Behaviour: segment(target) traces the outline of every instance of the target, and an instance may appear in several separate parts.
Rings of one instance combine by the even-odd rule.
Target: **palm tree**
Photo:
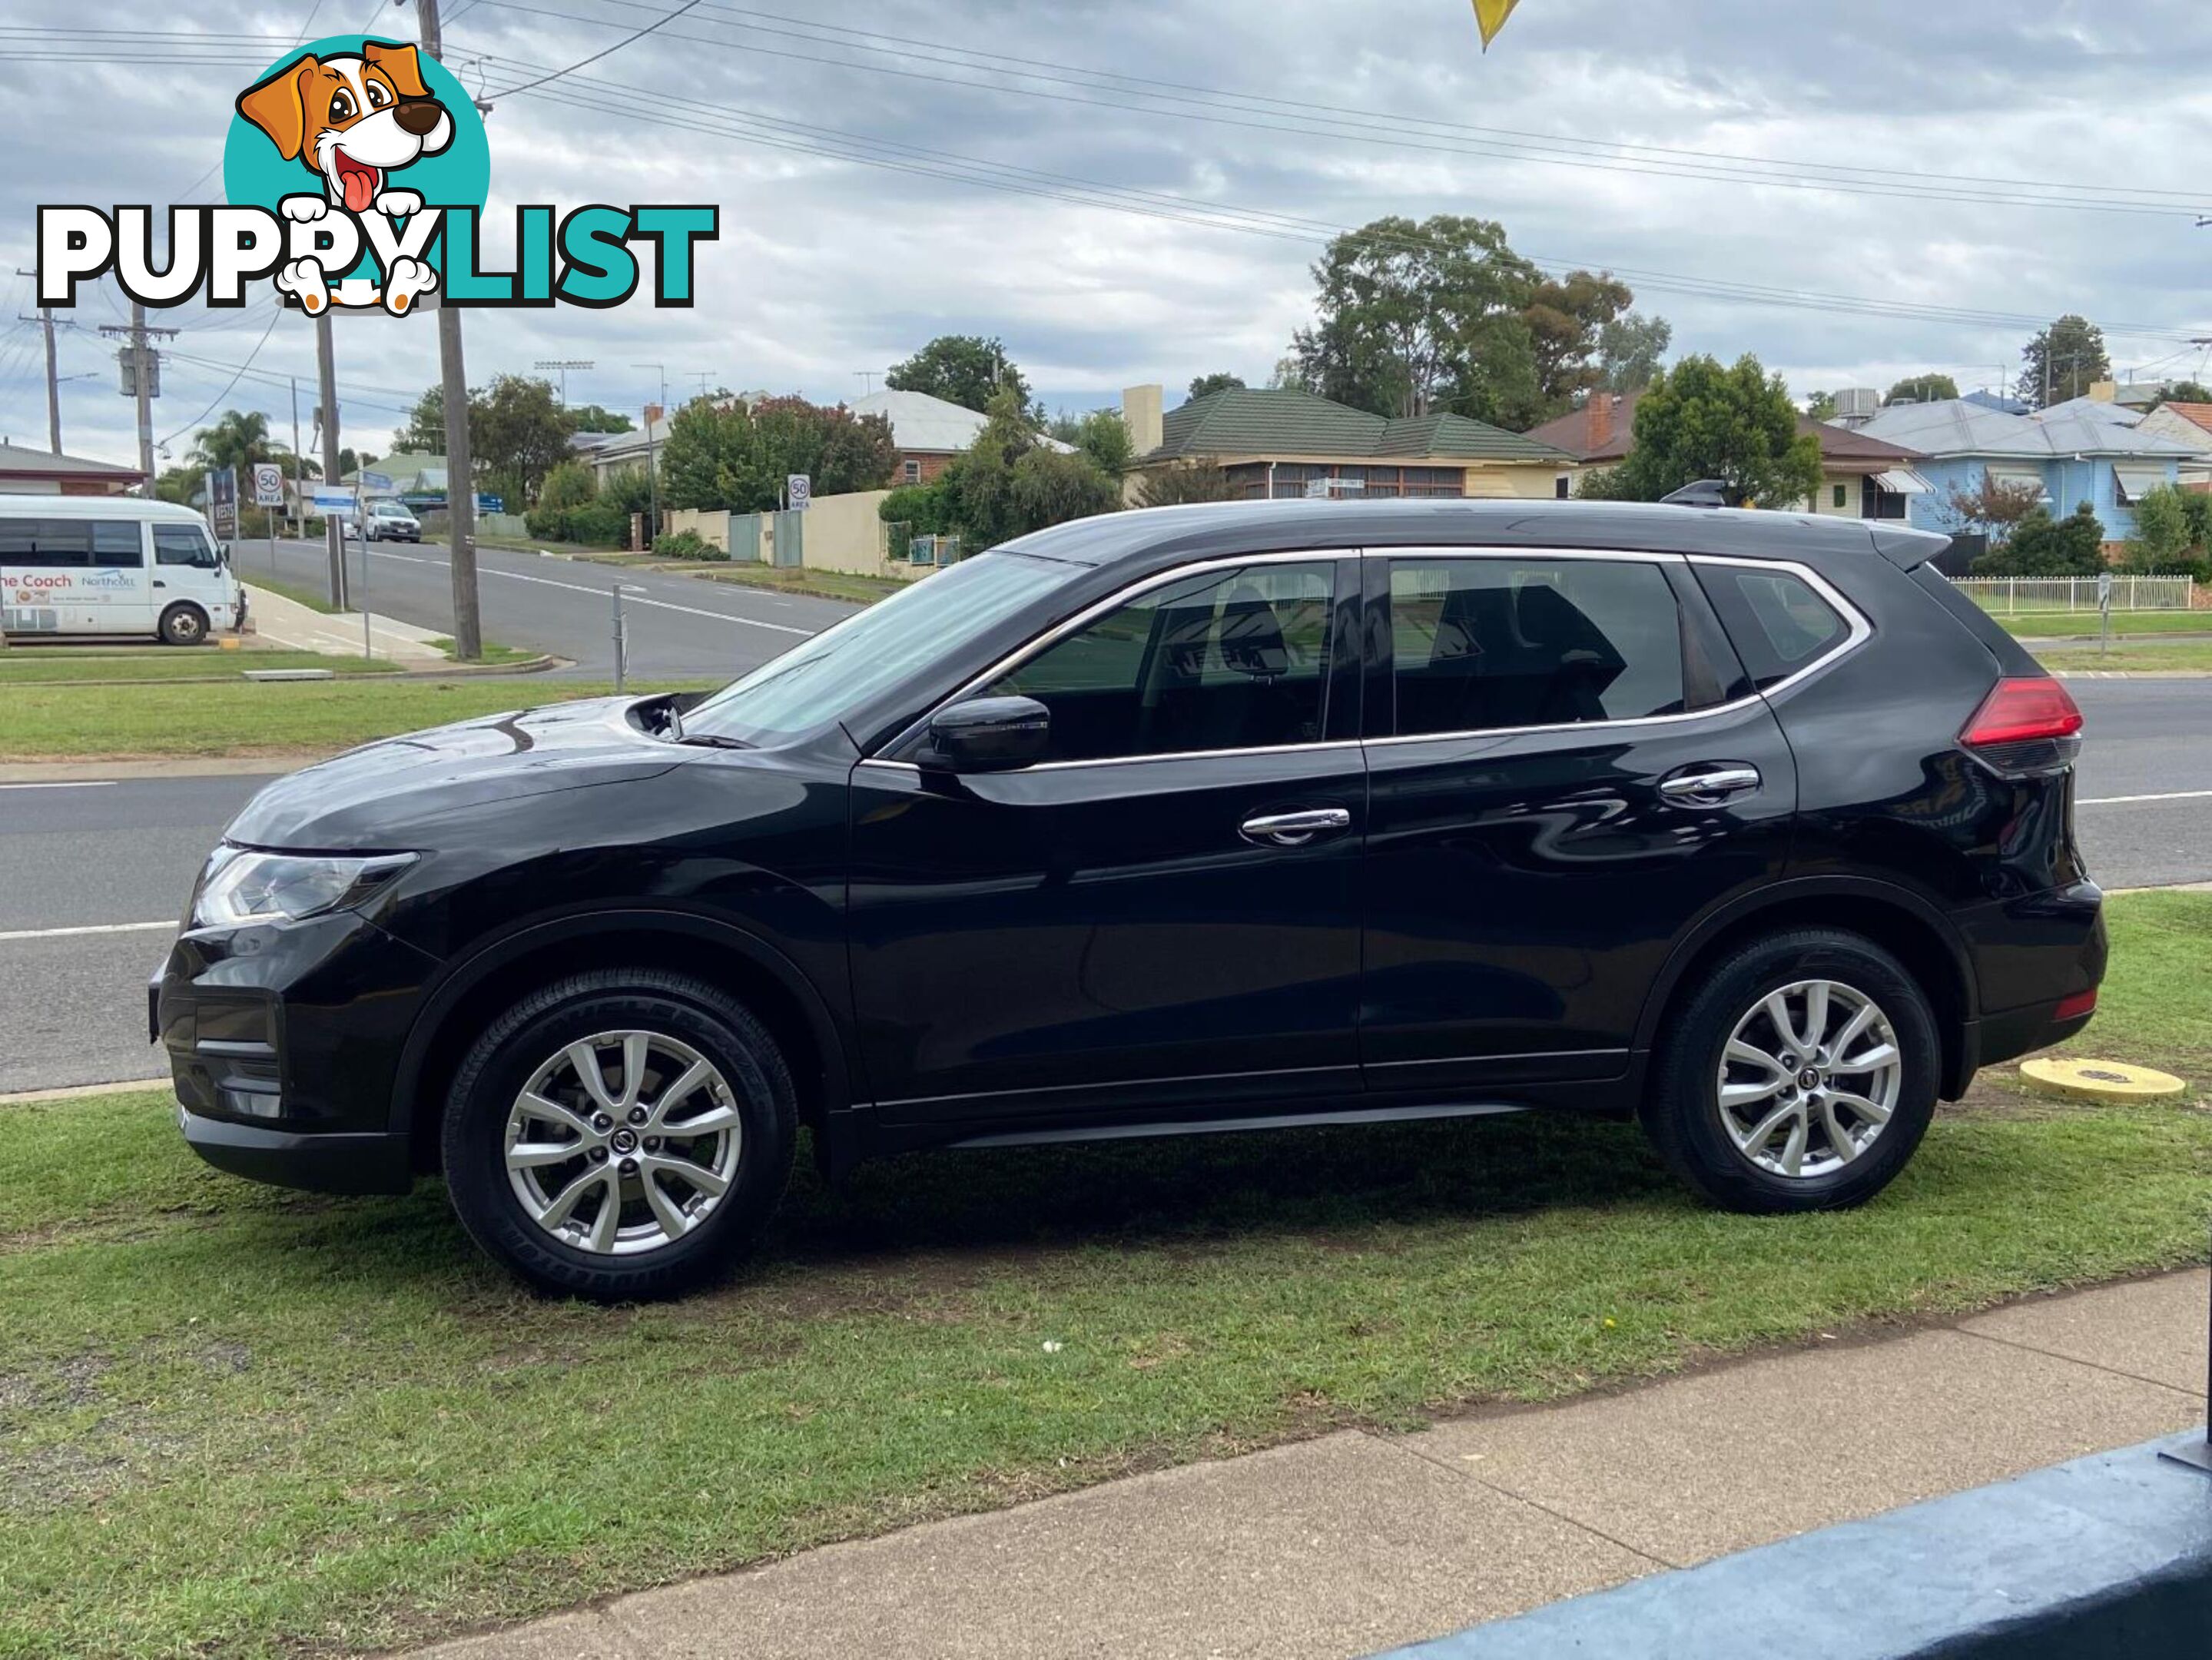
[[[266,417],[258,411],[228,410],[213,426],[198,430],[187,459],[210,470],[234,466],[243,474],[254,463],[278,459],[283,453],[270,443]]]

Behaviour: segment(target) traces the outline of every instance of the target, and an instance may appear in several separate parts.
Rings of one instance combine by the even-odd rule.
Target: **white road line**
[[[0,931],[0,942],[5,942],[52,938],[89,936],[150,931],[173,931],[179,926],[173,919],[168,921],[67,927],[53,928]]]
[[[69,781],[14,783],[0,784],[0,790],[58,789],[70,789],[113,787],[120,781]]]
[[[2212,789],[2131,795],[2119,797],[2077,800],[2076,806],[2131,804],[2212,798]]]
[[[726,623],[810,638],[817,630],[771,623],[732,614],[688,606],[633,593],[626,596],[625,604],[660,609]],[[479,565],[479,575],[562,589],[601,598],[608,598],[611,590],[498,569],[486,565]],[[402,556],[379,551],[376,556],[422,564],[442,565],[447,562],[419,556]]]

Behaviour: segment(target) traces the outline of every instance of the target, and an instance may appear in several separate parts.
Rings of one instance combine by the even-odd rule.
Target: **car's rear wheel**
[[[158,623],[159,638],[164,644],[179,647],[197,646],[207,641],[210,624],[207,614],[196,605],[179,602],[163,611]]]
[[[1753,941],[1718,962],[1672,1015],[1642,1113],[1648,1133],[1672,1168],[1704,1196],[1731,1210],[1783,1213],[1860,1204],[1882,1189],[1910,1159],[1932,1118],[1942,1057],[1935,1019],[1924,991],[1897,959],[1869,939],[1843,931],[1803,929]]]
[[[525,998],[482,1034],[456,1072],[445,1117],[442,1152],[450,1194],[464,1226],[486,1251],[543,1289],[605,1301],[677,1295],[720,1274],[759,1239],[786,1185],[792,1162],[797,1111],[789,1072],[774,1038],[741,1006],[702,982],[653,970],[599,971],[568,978]]]

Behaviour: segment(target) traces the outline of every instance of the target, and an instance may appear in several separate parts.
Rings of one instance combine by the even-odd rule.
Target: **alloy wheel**
[[[1721,1123],[1740,1153],[1772,1176],[1808,1180],[1832,1174],[1863,1157],[1881,1134],[1898,1105],[1904,1059],[1890,1018],[1869,996],[1840,981],[1808,978],[1764,994],[1737,1022],[1724,1049],[1716,1082]]]
[[[515,1098],[507,1117],[502,1154],[511,1187],[525,1212],[541,1230],[566,1245],[598,1255],[635,1256],[667,1247],[697,1229],[720,1204],[734,1179],[742,1150],[742,1124],[736,1096],[722,1071],[697,1050],[663,1033],[614,1030],[568,1043],[541,1065]]]

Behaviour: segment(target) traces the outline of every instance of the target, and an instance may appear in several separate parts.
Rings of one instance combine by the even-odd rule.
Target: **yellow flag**
[[[1519,0],[1472,0],[1477,19],[1485,51],[1500,31],[1517,4]]]

